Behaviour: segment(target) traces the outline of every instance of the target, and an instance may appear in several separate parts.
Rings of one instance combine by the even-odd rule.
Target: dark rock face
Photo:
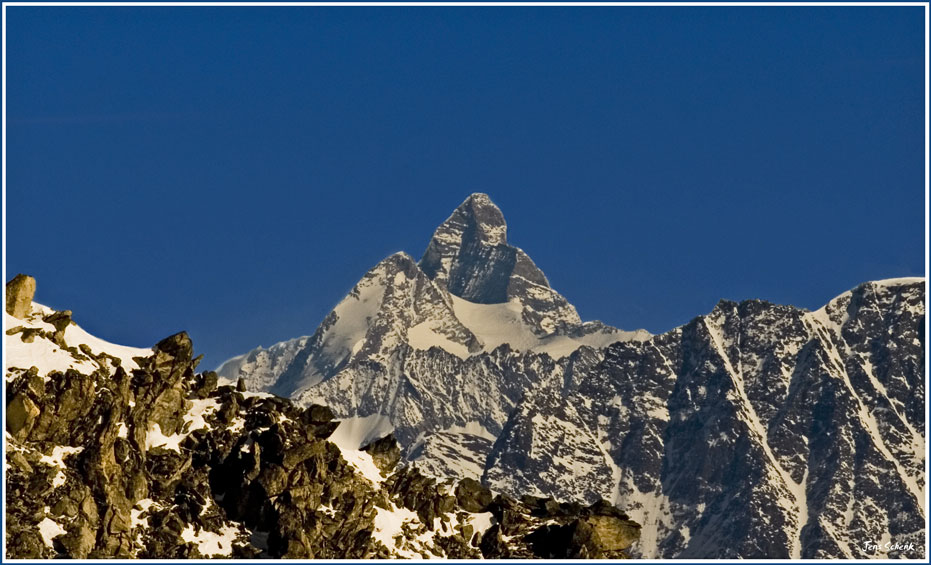
[[[390,473],[397,465],[401,458],[401,450],[393,436],[389,435],[370,443],[362,448],[362,451],[370,454],[376,466],[384,473]]]
[[[437,229],[420,262],[421,269],[431,278],[454,294],[472,302],[488,304],[506,302],[509,280],[516,262],[516,249],[507,245],[505,220],[499,209],[493,205],[486,194],[473,194]],[[537,270],[534,278],[546,285],[545,277]]]
[[[6,284],[6,312],[16,318],[24,318],[30,311],[36,287],[36,282],[34,278],[30,276],[22,274],[18,274]]]
[[[376,440],[357,453],[347,453],[326,439],[338,425],[330,409],[317,405],[302,409],[286,399],[219,384],[216,372],[197,373],[191,340],[183,331],[159,342],[148,357],[120,358],[82,344],[62,344],[73,357],[96,360],[100,369],[89,373],[10,368],[7,374],[7,558],[118,558],[179,559],[218,556],[240,558],[377,558],[425,556],[459,558],[542,556],[529,539],[541,528],[552,525],[511,499],[500,497],[501,503],[518,508],[507,519],[522,521],[513,538],[482,544],[496,520],[487,510],[490,493],[481,486],[436,480],[399,464],[401,451],[391,436]],[[554,519],[567,524],[586,515],[576,511]],[[380,475],[369,475],[359,457],[368,457]],[[36,337],[56,344],[54,334]]]
[[[492,502],[493,496],[490,490],[479,482],[470,478],[466,478],[459,481],[455,492],[459,505],[464,509],[471,512],[482,512],[486,511]]]

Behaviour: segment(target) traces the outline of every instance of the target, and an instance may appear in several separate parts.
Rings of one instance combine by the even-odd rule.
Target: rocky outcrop
[[[626,550],[639,536],[640,526],[616,508],[603,502],[598,502],[586,507],[575,503],[560,503],[550,498],[524,497],[518,501],[499,495],[488,506],[496,522],[482,539],[483,552],[511,559],[541,557],[553,559],[614,559],[627,557]],[[506,541],[512,536],[520,536],[529,543],[526,547],[508,548]]]
[[[33,277],[23,274],[18,274],[6,284],[6,312],[12,316],[21,319],[25,317],[30,311],[36,288],[36,282]]]
[[[346,558],[437,557],[460,558],[545,556],[536,541],[541,529],[582,519],[585,511],[546,517],[508,497],[495,499],[513,510],[505,519],[521,521],[522,527],[490,544],[485,536],[497,523],[487,489],[423,476],[414,468],[399,464],[401,452],[393,437],[383,437],[356,451],[346,451],[327,440],[339,425],[329,408],[316,404],[303,409],[286,399],[225,384],[211,371],[198,373],[191,340],[183,331],[159,342],[147,356],[126,357],[124,348],[97,350],[85,344],[60,343],[56,332],[43,331],[32,345],[46,352],[54,343],[82,367],[93,362],[95,371],[45,369],[40,354],[34,358],[40,366],[16,368],[31,359],[21,351],[6,375],[7,558],[124,558],[173,559],[219,557],[250,558]],[[43,314],[46,324],[70,322],[70,314]]]
[[[389,473],[395,468],[401,459],[401,450],[392,434],[390,434],[382,438],[372,442],[362,448],[362,451],[370,454],[374,463],[382,472]]]

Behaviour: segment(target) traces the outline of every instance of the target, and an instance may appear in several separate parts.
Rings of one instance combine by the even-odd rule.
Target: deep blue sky
[[[506,214],[511,242],[525,249],[585,319],[600,319],[620,327],[666,331],[710,310],[719,299],[759,298],[813,308],[865,280],[924,274],[923,10],[919,8],[37,8],[8,7],[7,275],[27,271],[38,278],[38,301],[72,311],[84,328],[112,341],[147,346],[175,331],[188,329],[209,366],[256,346],[311,332],[369,267],[396,250],[420,257],[435,227],[472,191],[486,191]]]

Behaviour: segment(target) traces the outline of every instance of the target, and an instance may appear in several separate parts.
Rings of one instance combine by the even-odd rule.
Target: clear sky
[[[813,308],[865,280],[924,274],[924,35],[921,8],[7,8],[7,278],[24,271],[38,278],[37,301],[75,312],[75,319],[91,332],[115,342],[145,347],[182,328],[190,332],[208,367],[254,347],[309,333],[372,265],[398,249],[419,258],[436,226],[472,191],[487,192],[506,214],[511,242],[525,249],[582,315],[628,329],[668,330],[710,310],[719,299],[759,298]]]

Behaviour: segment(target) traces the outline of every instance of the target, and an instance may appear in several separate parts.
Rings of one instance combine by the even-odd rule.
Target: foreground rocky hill
[[[596,322],[585,323],[524,252],[508,243],[504,217],[485,194],[470,195],[436,231],[420,261],[400,252],[374,266],[311,335],[247,353],[222,364],[219,373],[292,398],[300,405],[325,404],[352,426],[361,442],[392,432],[401,445],[402,457],[428,475],[468,477],[514,497],[527,493],[585,504],[604,498],[622,506],[644,528],[632,555],[651,558],[925,558],[925,280],[914,278],[868,282],[842,294],[816,312],[759,301],[720,302],[712,312],[661,335],[621,331]]]
[[[226,384],[210,371],[198,373],[191,340],[183,332],[164,339],[149,350],[120,347],[92,337],[74,324],[69,311],[57,312],[31,302],[36,282],[22,275],[7,285],[6,337],[6,534],[7,558],[200,558],[204,557],[275,558],[612,558],[623,557],[640,529],[614,506],[603,502],[588,505],[559,503],[551,499],[500,495],[472,480],[438,480],[400,462],[400,449],[389,435],[357,449],[358,436],[333,419],[332,410],[318,404],[300,408],[288,400],[265,393],[248,392],[243,382]]]

